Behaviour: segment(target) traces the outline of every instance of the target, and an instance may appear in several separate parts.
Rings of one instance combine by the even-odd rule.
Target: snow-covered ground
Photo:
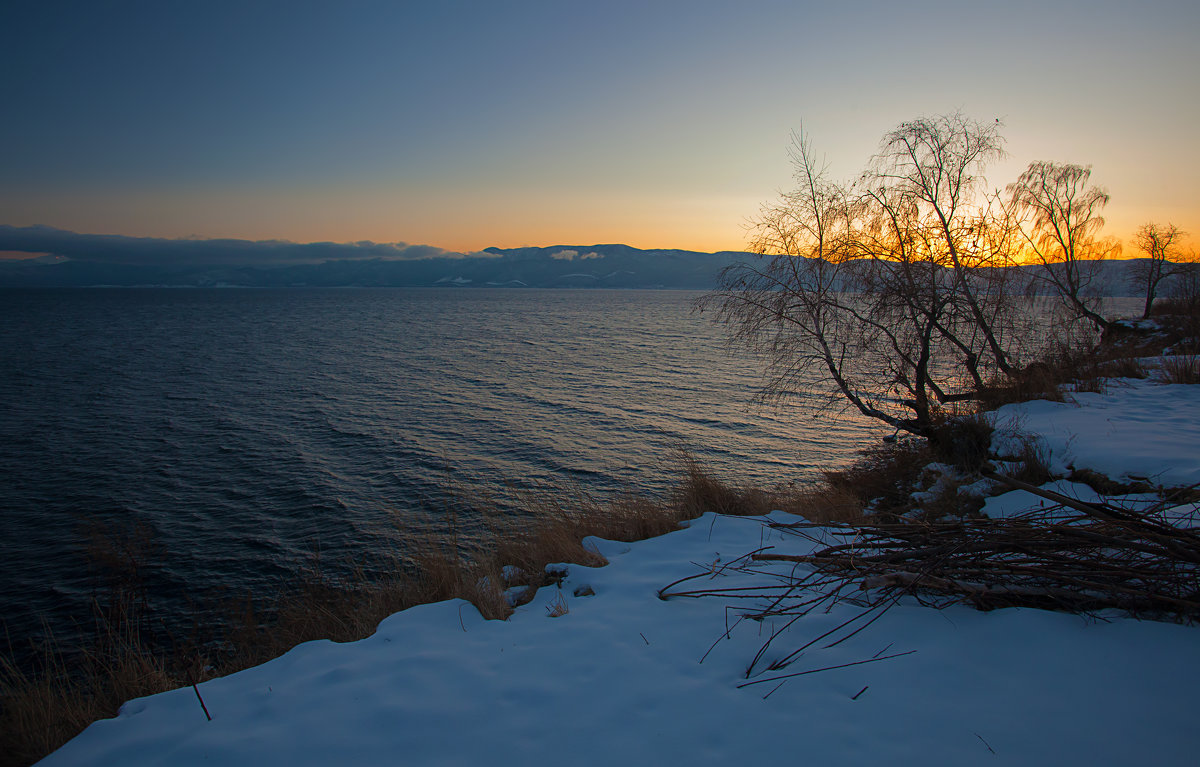
[[[1200,385],[1162,385],[1151,379],[1116,379],[1109,384],[1105,394],[1078,392],[1070,395],[1072,402],[1062,403],[1039,401],[1004,406],[997,413],[996,425],[1001,429],[1036,434],[1051,454],[1052,468],[1057,472],[1064,472],[1070,467],[1093,470],[1119,481],[1150,480],[1153,484],[1171,487],[1189,486],[1200,482]]]
[[[484,621],[471,605],[458,601],[426,605],[390,616],[372,637],[354,643],[310,642],[267,664],[198,686],[212,722],[191,687],[129,702],[116,719],[97,722],[42,763],[49,765],[290,765],[366,764],[457,765],[619,764],[1024,765],[1193,765],[1200,750],[1196,713],[1200,695],[1200,629],[1114,617],[1104,621],[1030,609],[979,612],[964,606],[938,610],[901,601],[864,629],[831,647],[846,630],[814,643],[784,671],[745,678],[746,668],[779,623],[739,621],[731,599],[658,599],[657,590],[684,576],[708,573],[692,582],[721,589],[762,584],[722,566],[764,545],[784,553],[802,553],[814,545],[766,528],[759,519],[706,516],[677,533],[633,544],[595,542],[612,564],[595,569],[571,565],[560,589],[545,588],[507,622]],[[1104,395],[1080,394],[1079,404],[1031,403],[1003,408],[999,417],[1041,436],[1055,463],[1179,485],[1200,481],[1200,388],[1127,381]],[[764,659],[784,656],[862,612],[844,601],[800,619],[771,643]],[[989,500],[988,508],[1006,514],[1038,499],[1018,491]],[[745,682],[811,670],[783,681],[740,687]]]

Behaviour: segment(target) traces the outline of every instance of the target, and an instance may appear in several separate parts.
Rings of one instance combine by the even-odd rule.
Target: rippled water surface
[[[808,412],[755,409],[751,402],[759,381],[754,360],[726,352],[721,329],[691,310],[698,293],[670,291],[548,291],[367,289],[267,290],[91,289],[0,292],[0,598],[10,632],[21,637],[44,618],[54,627],[86,615],[92,580],[82,545],[89,522],[145,523],[164,552],[146,567],[156,593],[178,600],[219,587],[241,592],[275,584],[316,549],[336,559],[442,526],[448,485],[470,488],[571,482],[602,495],[627,487],[660,490],[671,480],[662,467],[680,444],[719,474],[767,484],[803,479],[819,468],[838,464],[875,432],[855,419],[814,420]]]

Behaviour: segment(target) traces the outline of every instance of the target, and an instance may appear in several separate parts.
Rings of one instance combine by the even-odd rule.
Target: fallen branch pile
[[[1131,509],[1111,502],[1088,503],[993,474],[995,480],[1035,494],[1049,502],[1036,510],[1014,517],[936,521],[901,521],[835,526],[810,523],[769,523],[773,530],[802,537],[817,545],[804,554],[781,553],[769,545],[720,565],[715,563],[658,591],[661,599],[717,597],[736,605],[737,620],[770,621],[770,635],[745,672],[748,679],[760,671],[780,671],[813,647],[833,647],[863,631],[905,595],[939,608],[961,602],[986,610],[1008,607],[1032,607],[1093,615],[1114,609],[1133,616],[1190,624],[1200,622],[1200,504],[1180,505],[1170,498]],[[844,602],[863,607],[851,618],[780,657],[768,652],[772,644],[803,616]],[[751,682],[785,680],[796,673]],[[889,659],[882,653],[861,663]],[[731,582],[722,576],[741,576]]]
[[[857,583],[860,589],[883,595],[905,592],[940,603],[965,601],[981,609],[1023,606],[1090,614],[1113,608],[1135,616],[1190,623],[1200,620],[1200,534],[1194,506],[1185,514],[1169,499],[1135,510],[1108,503],[1087,503],[994,474],[992,478],[1043,497],[1052,503],[1020,516],[998,519],[968,519],[939,522],[902,521],[855,526],[853,539],[800,556],[762,551],[751,556],[755,562],[783,561],[809,564],[814,571]],[[812,525],[774,525],[800,531]]]

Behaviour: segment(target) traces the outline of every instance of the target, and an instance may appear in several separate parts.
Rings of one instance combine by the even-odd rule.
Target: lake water
[[[270,593],[318,548],[329,561],[353,558],[444,528],[449,489],[574,484],[601,496],[628,488],[660,491],[672,480],[667,467],[674,447],[685,446],[718,475],[767,485],[810,478],[821,468],[839,465],[880,431],[849,414],[817,420],[807,410],[763,410],[752,405],[760,374],[754,359],[726,352],[722,330],[691,310],[697,293],[670,291],[548,291],[379,289],[273,290],[92,289],[0,292],[0,595],[5,625],[14,641],[39,632],[43,620],[61,636],[77,621],[87,623],[95,579],[83,546],[90,524],[145,525],[161,550],[144,569],[156,603],[169,612],[214,589]]]

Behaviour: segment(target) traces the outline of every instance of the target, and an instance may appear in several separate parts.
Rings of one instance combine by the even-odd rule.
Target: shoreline
[[[584,516],[572,515],[566,505],[559,503],[554,507],[562,527],[556,531],[523,531],[530,548],[522,555],[518,549],[500,550],[486,572],[460,560],[431,560],[425,571],[431,575],[418,591],[421,595],[414,598],[411,584],[405,584],[401,590],[408,590],[402,599],[377,595],[367,600],[375,612],[368,614],[340,640],[352,642],[363,637],[373,636],[380,619],[420,607],[468,597],[481,617],[500,617],[516,613],[527,614],[537,605],[553,616],[555,604],[541,604],[563,588],[564,578],[555,571],[547,572],[546,565],[558,562],[581,562],[586,567],[595,567],[610,543],[587,538],[596,534],[587,524],[596,525],[606,517],[611,524],[610,508],[596,505]],[[662,518],[662,507],[647,499],[625,498],[627,515],[624,521],[637,529],[627,527],[625,533],[615,533],[610,525],[604,537],[651,541],[645,534],[660,536],[682,521],[697,518],[704,514],[737,512],[762,517],[772,510],[792,504],[792,510],[811,517],[817,508],[839,509],[837,516],[862,519],[860,506],[856,508],[853,495],[832,482],[827,490],[838,491],[817,496],[770,497],[753,488],[731,487],[708,476],[693,462],[684,464],[688,481],[670,500],[677,514],[666,517],[667,527],[646,528],[647,515]],[[313,614],[325,613],[325,606],[336,604],[361,611],[363,606],[351,604],[344,592],[319,581],[309,585],[309,597],[316,599],[297,611],[301,624],[308,624],[298,633],[274,646],[278,648],[242,667],[249,670],[289,655],[288,648],[319,636],[327,636],[331,625],[347,630],[344,619],[326,612],[324,625],[314,634],[312,628],[320,622],[309,622]],[[914,469],[924,487],[905,491],[908,497],[929,493],[940,486],[943,494],[952,483],[942,482],[946,472],[931,482],[929,477],[920,478],[931,464],[929,455],[917,455],[919,465],[910,461],[899,469],[908,473],[911,482]],[[886,467],[868,455],[860,478],[842,471],[841,481],[852,485]],[[196,694],[207,684],[204,676],[221,670],[200,664],[193,667],[191,680],[200,684]],[[275,643],[280,639],[257,626],[250,636],[250,645],[264,640]],[[1138,416],[1144,419],[1164,409],[1159,402]],[[175,680],[167,686],[179,687],[179,678],[159,666],[157,672]],[[950,497],[957,502],[962,498],[961,485],[952,487]],[[150,689],[120,698],[126,700],[157,690]],[[1003,405],[1001,412],[1006,408],[1031,407],[1027,405]],[[1134,389],[1156,385],[1151,382],[1137,385]],[[1033,403],[1042,407],[1063,407],[1058,405]],[[1085,392],[1077,392],[1080,397],[1094,396]],[[530,554],[532,550],[541,550],[541,556]],[[134,658],[144,664],[145,657]],[[1061,452],[1062,444],[1053,448]],[[1108,395],[1094,394],[1102,399]],[[593,543],[590,549],[584,541]],[[389,584],[395,589],[401,584]]]
[[[1055,763],[1073,759],[1098,764],[1190,764],[1195,741],[1188,722],[1200,665],[1193,651],[1197,627],[1138,620],[1107,612],[1089,620],[1075,614],[1020,607],[982,611],[958,602],[937,606],[911,596],[880,601],[869,591],[834,589],[832,600],[813,604],[787,580],[798,576],[794,558],[846,540],[839,526],[797,525],[798,516],[776,512],[752,518],[707,513],[667,535],[631,543],[586,539],[612,566],[566,565],[507,621],[490,621],[461,599],[426,604],[389,616],[367,640],[348,644],[309,642],[273,661],[224,678],[129,703],[117,719],[98,723],[47,760],[46,764],[152,764],[215,759],[234,766],[281,760],[300,766],[341,758],[364,764],[390,764],[397,752],[416,763],[525,763],[564,758],[575,764],[610,764],[619,760],[727,764],[751,742],[761,759],[784,759],[801,743],[822,764],[847,765],[882,759],[896,765],[963,764],[999,759],[1010,764]],[[1092,438],[1077,448],[1057,419],[1096,430],[1138,425],[1149,454],[1187,435],[1159,401],[1113,425],[1114,410],[1151,392],[1181,404],[1200,399],[1200,387],[1114,380],[1108,393],[1078,392],[1079,404],[1041,402],[1005,405],[995,417],[1015,422],[1032,409],[1040,420],[1030,431],[1048,442],[1049,464],[1089,470],[1121,449]],[[988,496],[983,510],[1002,521],[1040,499],[1014,490]],[[1160,458],[1172,477],[1200,470],[1200,442]],[[214,718],[205,722],[198,696]],[[766,608],[760,618],[738,617]]]

